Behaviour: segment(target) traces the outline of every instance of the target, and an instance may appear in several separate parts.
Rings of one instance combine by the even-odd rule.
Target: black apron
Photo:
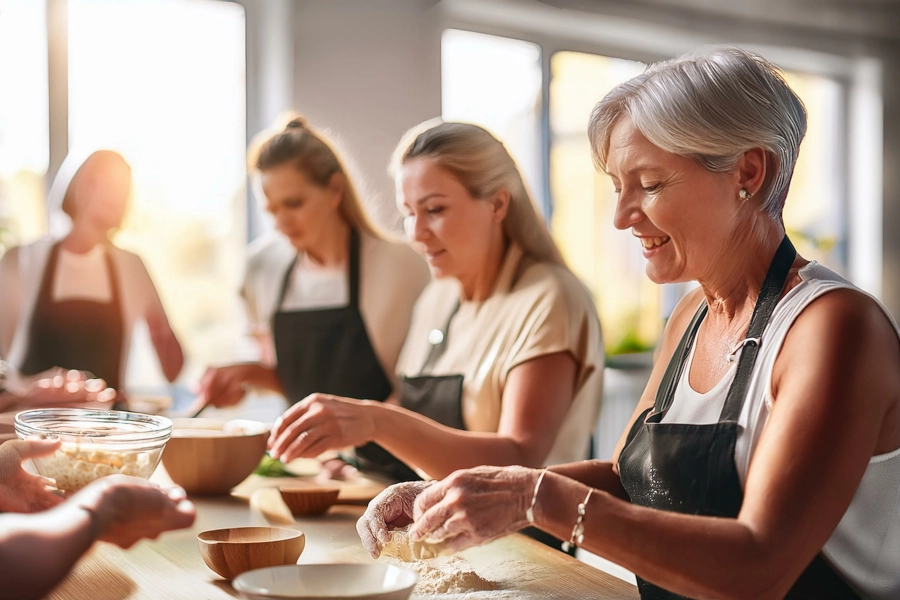
[[[285,312],[281,309],[296,261],[292,261],[283,279],[272,328],[277,360],[277,373],[284,393],[289,403],[294,404],[313,393],[323,393],[352,398],[384,401],[392,393],[392,385],[376,356],[359,309],[359,234],[351,229],[349,260],[349,304],[343,307]],[[376,454],[386,452],[373,443],[356,450],[366,453],[366,449]]]
[[[442,330],[431,330],[429,337],[431,347],[418,376],[413,377],[401,376],[400,406],[446,426],[465,431],[462,413],[462,395],[464,378],[462,374],[439,376],[428,375],[432,370],[436,362],[446,349],[448,341],[450,323],[458,311],[460,306],[457,302]],[[369,444],[362,448],[358,448],[356,454],[362,469],[377,471],[397,481],[413,481],[422,479],[414,470],[382,448],[374,444]]]
[[[104,255],[111,293],[111,302],[76,299],[54,301],[53,296],[53,287],[60,248],[60,243],[56,243],[51,249],[43,275],[31,320],[27,343],[27,352],[20,371],[27,375],[34,375],[55,367],[85,371],[105,380],[109,387],[120,390],[121,362],[124,339],[124,319],[118,278],[115,271],[110,248],[105,248]]]
[[[786,235],[768,271],[753,312],[733,383],[730,388],[718,422],[713,424],[681,424],[660,422],[672,401],[686,361],[701,323],[707,312],[705,302],[698,310],[676,349],[658,389],[654,406],[641,414],[632,427],[619,460],[621,481],[633,504],[680,513],[736,519],[742,504],[743,494],[734,460],[735,444],[740,427],[738,423],[759,345],[762,335],[780,296],[796,253]],[[792,600],[854,599],[858,597],[844,580],[836,574],[819,552],[785,597]],[[672,600],[685,598],[667,591],[638,577],[638,586],[643,600]]]

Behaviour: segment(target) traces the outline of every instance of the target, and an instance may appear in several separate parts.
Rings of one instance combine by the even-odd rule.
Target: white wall
[[[306,0],[295,4],[295,77],[294,84],[296,108],[307,116],[313,125],[332,129],[349,152],[363,177],[373,213],[379,222],[397,229],[400,217],[394,207],[394,186],[386,171],[391,153],[404,132],[420,122],[440,115],[440,14],[433,8],[434,2],[419,0]]]

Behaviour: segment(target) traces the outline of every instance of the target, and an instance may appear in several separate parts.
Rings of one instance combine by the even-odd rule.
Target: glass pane
[[[533,43],[501,37],[451,29],[444,32],[442,39],[442,116],[445,120],[462,121],[480,125],[502,140],[520,167],[537,203],[542,206],[543,184],[540,134],[541,82],[542,76],[540,47]]]
[[[45,2],[38,0],[0,0],[0,88],[7,93],[0,93],[0,256],[9,246],[31,242],[46,232],[46,214],[44,209],[45,177],[49,161],[47,39]]]
[[[591,112],[596,103],[616,85],[640,73],[645,66],[638,62],[574,52],[558,52],[551,59],[550,112],[551,137],[550,182],[553,201],[552,233],[570,266],[585,282],[595,297],[603,328],[608,354],[616,354],[645,351],[654,345],[661,330],[660,291],[646,276],[641,248],[630,235],[615,229],[612,223],[616,200],[613,186],[608,177],[595,171],[592,161],[587,126]]]
[[[203,365],[232,356],[241,332],[241,311],[237,295],[246,239],[245,148],[245,11],[238,4],[213,0],[69,0],[69,150],[78,152],[107,147],[121,152],[133,167],[135,188],[131,211],[115,242],[143,257],[187,355],[190,376],[195,376]],[[129,383],[140,386],[160,380],[148,344],[136,348],[129,369]]]
[[[808,123],[807,134],[802,144],[792,180],[790,192],[784,208],[784,219],[787,230],[799,253],[806,258],[817,260],[834,270],[843,273],[846,268],[846,223],[843,206],[845,194],[845,171],[840,141],[844,110],[841,85],[835,81],[821,76],[792,72],[785,72],[787,82],[803,101],[808,111]]]

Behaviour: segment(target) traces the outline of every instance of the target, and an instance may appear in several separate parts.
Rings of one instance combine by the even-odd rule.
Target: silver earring
[[[747,200],[751,198],[754,195],[745,189],[741,189],[739,192],[739,197],[743,200]]]

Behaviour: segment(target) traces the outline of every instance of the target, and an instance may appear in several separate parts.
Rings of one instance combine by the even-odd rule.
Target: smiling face
[[[277,230],[284,234],[298,251],[307,251],[311,248],[315,248],[321,239],[332,231],[332,225],[341,218],[338,209],[342,193],[340,177],[333,177],[330,184],[323,187],[313,183],[292,163],[284,163],[260,172],[262,186],[266,199],[266,209],[274,217]]]
[[[606,168],[619,195],[613,224],[620,230],[630,229],[644,247],[643,252],[648,261],[647,274],[656,284],[700,279],[715,269],[716,259],[735,237],[741,216],[741,204],[736,191],[740,186],[737,173],[713,173],[694,160],[665,151],[648,141],[628,117],[624,116],[612,127]]]
[[[417,158],[406,161],[400,172],[399,208],[404,217],[404,225],[409,238],[423,251],[434,278],[450,277],[465,280],[482,267],[495,236],[502,236],[502,220],[505,213],[497,213],[491,202],[473,198],[454,175],[428,158]]]

